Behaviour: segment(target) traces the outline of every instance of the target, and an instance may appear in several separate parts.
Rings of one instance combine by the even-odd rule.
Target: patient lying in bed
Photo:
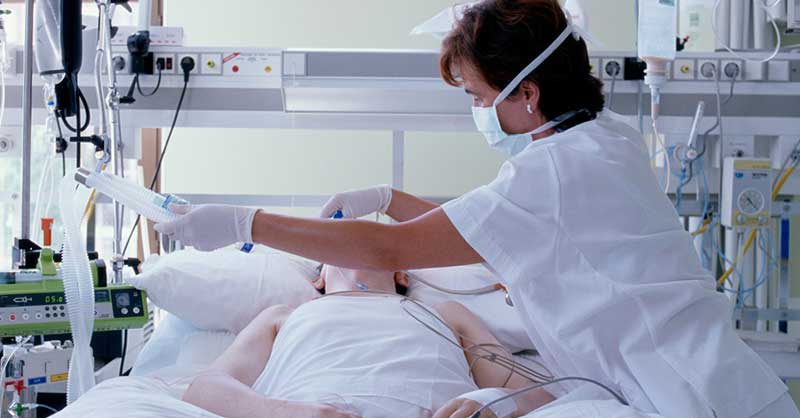
[[[529,385],[528,381],[490,362],[480,359],[437,335],[411,316],[407,310],[444,335],[466,348],[479,344],[499,344],[478,318],[460,304],[446,303],[436,308],[443,324],[419,307],[397,296],[395,290],[407,284],[407,277],[401,273],[357,271],[326,267],[315,284],[326,296],[305,304],[294,310],[286,307],[274,307],[266,310],[241,332],[233,344],[207,371],[196,377],[184,395],[183,400],[224,417],[316,418],[469,417],[481,407],[477,402],[455,398],[478,388],[499,387],[508,391]],[[517,398],[518,410],[516,416],[521,416],[553,400],[552,395],[539,389]],[[365,289],[386,294],[365,293]],[[499,347],[491,351],[505,354]]]

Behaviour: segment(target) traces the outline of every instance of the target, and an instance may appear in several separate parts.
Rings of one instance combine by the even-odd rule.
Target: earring
[[[527,112],[532,115],[534,113],[532,107],[531,103],[530,105],[529,103],[527,106]]]

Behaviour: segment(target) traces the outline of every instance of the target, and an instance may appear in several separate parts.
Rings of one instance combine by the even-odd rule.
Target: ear
[[[318,278],[313,281],[312,283],[314,287],[318,290],[321,290],[325,288],[326,282],[326,268],[323,268]]]
[[[524,80],[520,85],[520,91],[522,95],[523,100],[529,104],[535,110],[539,110],[540,92],[539,87],[534,81]]]
[[[410,282],[408,274],[404,272],[396,272],[394,276],[395,283],[396,283],[403,286],[407,288],[410,287]]]

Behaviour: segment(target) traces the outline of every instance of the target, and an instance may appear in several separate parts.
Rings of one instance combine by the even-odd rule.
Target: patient
[[[406,309],[438,331],[467,348],[475,344],[499,344],[479,319],[460,304],[449,302],[437,307],[438,314],[450,329],[417,306],[398,297],[396,291],[408,285],[407,275],[400,273],[354,271],[327,266],[323,270],[314,286],[328,295],[307,303],[294,310],[286,307],[272,307],[260,314],[238,336],[230,348],[205,372],[195,378],[183,397],[185,401],[224,417],[317,418],[431,418],[469,417],[481,407],[480,403],[456,397],[481,388],[504,388],[506,392],[529,385],[530,381],[516,375],[510,377],[508,370],[463,351],[459,346],[449,343],[412,317]],[[517,397],[517,418],[553,400],[552,396],[543,389]],[[388,295],[365,293],[366,289]],[[482,417],[495,417],[487,411]]]

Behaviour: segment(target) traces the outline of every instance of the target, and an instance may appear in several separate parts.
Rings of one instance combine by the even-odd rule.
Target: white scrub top
[[[651,168],[648,152],[640,134],[611,112],[604,112],[595,120],[532,143],[525,150],[505,163],[495,181],[443,206],[446,214],[468,243],[485,259],[487,265],[507,284],[528,333],[554,375],[588,377],[610,385],[642,412],[657,412],[667,418],[750,418],[788,392],[786,387],[766,364],[736,335],[731,322],[732,308],[727,298],[715,290],[715,281],[701,266],[690,237],[681,224],[674,208],[661,189]],[[559,388],[547,387],[558,397],[579,387],[581,383],[566,382]]]

